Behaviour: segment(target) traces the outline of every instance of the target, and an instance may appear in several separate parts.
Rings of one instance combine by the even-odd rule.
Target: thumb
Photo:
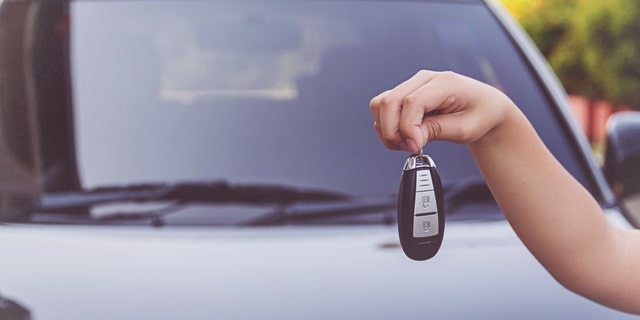
[[[423,132],[424,144],[428,141],[448,141],[456,143],[468,143],[474,140],[472,133],[473,124],[469,122],[470,117],[464,117],[462,113],[441,114],[428,116],[424,118],[421,124],[421,131]]]
[[[421,124],[421,129],[423,136],[423,143],[425,144],[429,141],[438,140],[441,134],[441,130],[442,128],[439,121],[438,116],[430,116],[424,118]]]
[[[410,151],[416,153],[425,146],[428,141],[437,140],[441,137],[441,127],[440,123],[441,119],[436,116],[423,117],[422,122],[412,127],[409,132],[408,137],[406,141],[408,147]]]

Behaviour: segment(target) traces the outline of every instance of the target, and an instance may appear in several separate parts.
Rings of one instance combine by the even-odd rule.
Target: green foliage
[[[501,0],[515,16],[543,53],[569,93],[582,95],[592,99],[604,99],[619,104],[640,107],[640,0],[608,0],[604,1],[588,0],[532,0],[528,1],[518,0]]]

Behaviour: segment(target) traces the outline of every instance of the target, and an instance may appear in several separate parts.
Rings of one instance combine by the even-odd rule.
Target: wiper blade
[[[347,202],[331,203],[323,203],[311,208],[305,204],[280,207],[270,213],[244,223],[253,226],[275,225],[291,223],[300,223],[321,221],[348,216],[361,216],[382,213],[384,223],[393,224],[397,219],[397,195],[393,195],[387,198],[360,199],[354,198]],[[445,186],[445,206],[447,215],[453,214],[469,203],[492,201],[493,197],[486,183],[482,177],[471,177]],[[381,223],[379,218],[377,223]]]
[[[444,189],[445,203],[445,208],[447,215],[453,214],[467,203],[488,201],[489,200],[493,200],[493,195],[482,177],[471,177],[452,184],[446,185]]]
[[[233,203],[256,204],[288,204],[307,201],[330,201],[347,200],[349,196],[341,193],[322,190],[300,189],[286,186],[253,184],[245,185],[233,185],[223,182],[187,182],[174,184],[149,184],[118,187],[105,187],[77,192],[50,194],[45,194],[41,197],[39,206],[32,211],[45,212],[60,212],[81,211],[86,212],[90,207],[105,203],[117,201],[143,202],[150,201],[173,201],[179,203]]]
[[[311,208],[307,205],[282,206],[270,213],[246,222],[246,225],[254,226],[275,225],[291,223],[303,223],[313,221],[319,221],[348,216],[373,214],[380,213],[384,214],[384,223],[395,223],[397,218],[397,195],[393,195],[387,198],[362,199],[354,198],[347,202],[329,203],[323,203]],[[447,215],[453,214],[468,203],[491,201],[493,197],[486,183],[482,177],[471,177],[449,185],[445,186],[445,204]]]
[[[372,200],[368,199],[353,199],[336,203],[324,203],[313,206],[310,206],[305,204],[289,206],[283,206],[270,213],[244,223],[246,225],[254,226],[277,225],[289,223],[303,223],[313,221],[327,221],[331,220],[336,221],[341,219],[332,219],[360,215],[382,214],[381,219],[376,220],[375,223],[380,223],[391,224],[396,222],[397,196],[389,196],[391,197],[381,199],[377,198]],[[362,219],[357,223],[363,223]]]

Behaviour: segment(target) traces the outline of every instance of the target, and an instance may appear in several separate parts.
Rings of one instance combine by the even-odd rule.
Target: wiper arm
[[[493,195],[482,177],[471,177],[446,186],[444,191],[445,201],[445,208],[447,215],[453,214],[467,203],[493,200]]]
[[[141,202],[150,201],[173,201],[179,203],[234,203],[257,204],[288,204],[307,201],[330,201],[347,200],[349,196],[341,193],[322,190],[308,190],[276,185],[233,185],[223,182],[202,183],[198,182],[187,182],[174,184],[153,184],[100,188],[68,193],[46,194],[41,197],[39,206],[33,211],[44,212],[62,212],[79,211],[86,212],[90,207],[108,202],[121,201]]]

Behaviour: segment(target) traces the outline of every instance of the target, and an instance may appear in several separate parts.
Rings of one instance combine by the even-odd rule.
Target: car
[[[632,213],[621,205],[624,194],[610,188],[625,183],[618,170],[637,164],[638,140],[615,139],[609,150],[612,156],[603,173],[569,108],[565,91],[525,33],[498,4],[478,0],[334,1],[261,0],[179,1],[5,0],[0,3],[0,291],[0,315],[5,319],[412,319],[628,319],[634,316],[598,305],[565,289],[536,261],[505,220],[465,145],[431,141],[423,149],[435,162],[444,187],[446,223],[441,251],[427,261],[413,261],[403,254],[397,233],[397,204],[400,175],[408,153],[386,150],[376,136],[368,106],[370,99],[423,69],[457,72],[495,86],[509,95],[527,116],[556,158],[596,198],[611,224],[634,229]],[[635,132],[612,125],[612,132],[627,137]]]

